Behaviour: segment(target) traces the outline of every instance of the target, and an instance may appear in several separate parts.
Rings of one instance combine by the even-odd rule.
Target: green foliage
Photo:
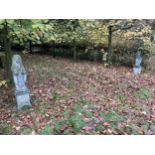
[[[71,113],[71,110],[69,108],[65,108],[67,109],[63,112],[63,116],[66,118],[69,118]]]
[[[127,96],[123,94],[119,94],[118,97],[122,104],[123,102],[124,104],[125,99],[126,101]]]
[[[103,55],[107,52],[108,42],[108,28],[112,26],[112,45],[113,49],[112,57],[111,61],[118,63],[122,63],[126,65],[130,65],[133,64],[134,58],[134,53],[140,49],[144,56],[149,56],[154,53],[155,49],[155,44],[150,39],[153,33],[154,33],[152,29],[154,20],[137,20],[131,19],[133,20],[128,19],[120,20],[116,19],[102,20],[95,20],[73,19],[63,19],[59,20],[51,19],[6,19],[8,20],[0,19],[0,32],[3,31],[5,23],[6,22],[8,23],[8,27],[10,32],[9,37],[13,45],[18,46],[18,45],[27,48],[28,43],[30,46],[33,45],[47,44],[52,45],[60,45],[69,44],[71,45],[70,49],[66,51],[57,49],[50,51],[50,53],[54,53],[54,55],[59,56],[64,56],[71,57],[67,54],[72,52],[72,57],[81,59],[84,58],[95,61],[102,61]],[[90,46],[94,48],[96,47],[100,47],[100,49],[93,49],[86,52],[83,48],[81,54],[76,46],[78,45],[88,47]],[[104,52],[99,53],[101,48],[105,48]],[[0,39],[4,37],[0,35]],[[73,51],[77,51],[75,52],[73,57],[73,55]]]
[[[52,127],[51,129],[50,125],[46,125],[39,133],[41,135],[51,135],[52,133]]]
[[[84,112],[86,116],[91,118],[93,115],[93,113],[89,111],[84,111]]]
[[[74,109],[74,113],[79,113],[80,115],[83,111],[83,109],[81,107],[81,102],[77,102],[75,105],[73,111]]]
[[[97,131],[103,131],[105,129],[103,125],[103,122],[99,122],[95,129]]]
[[[31,134],[32,130],[33,129],[28,128],[24,128],[21,132],[22,132],[22,135],[27,135]]]
[[[54,123],[55,127],[54,130],[59,134],[61,130],[62,127],[66,124],[65,120],[60,120],[56,122],[55,121],[55,125]]]
[[[84,122],[78,113],[76,113],[76,114],[72,116],[69,120],[69,123],[72,125],[76,132],[79,132],[81,128],[85,126],[86,122],[85,124],[85,120]]]
[[[4,128],[0,128],[0,134],[7,135],[9,135],[10,134],[12,130],[12,126],[11,125],[6,123],[3,127]]]
[[[139,90],[135,92],[134,91],[134,96],[139,99],[144,100],[142,99],[147,99],[152,96],[151,91],[150,93],[149,89],[144,88],[140,88],[140,90]]]
[[[27,42],[31,41],[33,45],[34,44],[41,44],[44,39],[46,42],[46,35],[48,38],[47,33],[50,35],[52,34],[48,33],[52,30],[52,24],[46,24],[44,21],[46,20],[41,20],[35,19],[31,20],[27,19],[19,19],[15,20],[0,20],[0,25],[1,25],[0,29],[3,30],[3,25],[7,22],[10,32],[9,36],[13,44],[22,45],[24,46],[26,42]]]
[[[135,124],[128,124],[125,129],[127,133],[131,134],[132,133],[134,135],[140,135],[140,134],[139,130],[138,132],[139,126]],[[146,123],[145,125],[142,125],[141,129],[142,128],[144,132],[146,132],[148,128],[148,124]]]
[[[73,134],[77,133],[76,134],[80,133],[80,131],[86,124],[86,123],[81,117],[81,116],[84,111],[82,108],[80,103],[79,103],[75,104],[75,105],[73,109],[73,111],[67,108],[65,110],[63,113],[62,118],[58,120],[56,120],[53,118],[51,119],[51,123],[54,127],[53,132],[54,130],[54,134]]]
[[[123,121],[124,119],[124,118],[115,112],[110,112],[112,113],[102,113],[100,114],[103,118],[105,122],[114,122]]]
[[[90,20],[66,19],[62,20],[40,19],[32,19],[34,20],[26,19],[15,19],[17,20],[11,19],[7,19],[8,25],[10,29],[10,37],[11,37],[14,44],[20,44],[24,46],[25,42],[32,41],[33,44],[37,44],[49,42],[49,43],[53,41],[56,43],[65,43],[63,42],[73,43],[74,39],[76,43],[80,43],[88,42],[88,43],[93,45],[94,46],[101,44],[103,44],[107,45],[108,43],[107,36],[108,38],[108,27],[112,25],[115,35],[114,33],[113,40],[113,45],[118,44],[116,45],[120,44],[120,41],[125,42],[123,41],[129,40],[127,41],[133,40],[138,38],[142,40],[143,40],[144,43],[142,49],[146,50],[151,47],[151,43],[149,39],[151,32],[152,34],[151,27],[151,22],[154,22],[150,20],[150,24],[148,24],[147,20]],[[0,21],[0,30],[2,30],[4,25],[5,21],[6,20],[2,19]],[[129,27],[134,27],[130,29],[126,29]]]

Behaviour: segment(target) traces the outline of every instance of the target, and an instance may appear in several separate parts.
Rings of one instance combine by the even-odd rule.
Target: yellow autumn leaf
[[[4,86],[7,87],[7,84],[5,80],[1,81],[0,82],[0,87]]]

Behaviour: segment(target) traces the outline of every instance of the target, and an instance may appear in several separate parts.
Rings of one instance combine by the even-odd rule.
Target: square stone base
[[[15,91],[16,100],[17,104],[17,109],[19,110],[24,106],[31,106],[29,92],[30,91],[27,90],[23,91]]]
[[[141,72],[142,68],[140,67],[135,67],[134,65],[133,70],[133,71],[135,75],[139,75]]]

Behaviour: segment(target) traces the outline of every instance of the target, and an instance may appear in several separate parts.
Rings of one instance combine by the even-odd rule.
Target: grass
[[[50,125],[46,125],[39,133],[39,135],[51,135],[52,133],[52,127],[51,129]]]
[[[149,110],[154,108],[149,104],[151,100],[153,100],[154,89],[155,85],[154,76],[150,75],[148,81],[148,73],[144,73],[137,77],[132,74],[132,69],[124,67],[114,67],[116,66],[105,67],[101,64],[88,62],[87,61],[75,62],[65,59],[57,58],[55,59],[49,56],[29,55],[23,55],[23,59],[28,75],[27,85],[30,90],[32,101],[32,107],[28,109],[19,112],[11,111],[11,116],[7,116],[13,108],[15,100],[10,100],[8,92],[5,90],[0,89],[0,93],[2,96],[0,99],[0,121],[1,134],[32,134],[35,128],[36,134],[44,135],[53,134],[108,134],[109,130],[113,134],[140,134],[155,133],[153,129],[148,129],[148,121],[152,123],[153,126],[153,120],[149,120],[149,115],[154,115],[154,111]],[[17,131],[13,126],[19,126],[20,124],[21,128]],[[109,127],[103,125],[105,123],[110,123]],[[33,121],[27,115],[33,116]],[[149,81],[153,81],[151,85]]]
[[[134,92],[134,95],[136,98],[141,100],[150,98],[152,95],[151,91],[149,89],[145,88],[140,88],[139,90]]]

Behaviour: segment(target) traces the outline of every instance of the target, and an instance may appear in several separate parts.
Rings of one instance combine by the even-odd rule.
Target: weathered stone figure
[[[141,73],[142,67],[141,68],[142,58],[140,53],[139,51],[136,55],[135,62],[133,69],[135,75],[137,75]]]
[[[13,78],[15,86],[15,94],[17,105],[17,109],[19,110],[24,106],[26,105],[31,106],[30,100],[29,91],[25,84],[25,83],[27,79],[27,77],[26,72],[24,67],[20,56],[18,55],[14,55],[12,58],[12,68]]]

